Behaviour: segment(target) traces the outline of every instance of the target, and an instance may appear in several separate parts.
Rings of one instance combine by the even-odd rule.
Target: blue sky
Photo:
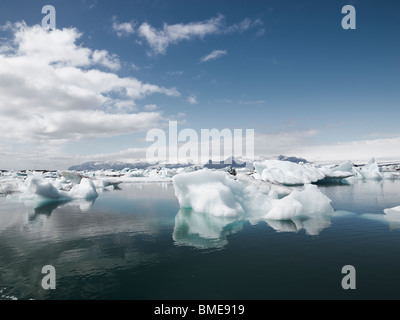
[[[41,84],[36,96],[13,106],[36,116],[37,125],[25,125],[29,118],[14,116],[8,101],[19,101],[19,94],[7,89],[7,101],[0,101],[1,122],[6,123],[15,120],[21,128],[13,135],[10,128],[3,132],[1,167],[64,167],[88,160],[129,160],[137,157],[131,148],[145,148],[150,144],[144,141],[147,130],[153,127],[164,127],[167,120],[178,120],[181,128],[229,128],[256,129],[256,154],[270,156],[282,153],[305,156],[315,160],[358,158],[363,159],[369,154],[378,158],[400,156],[399,150],[400,88],[400,4],[396,1],[180,1],[97,1],[90,0],[53,1],[16,1],[0,2],[0,46],[13,48],[0,51],[5,63],[20,54],[31,60],[38,48],[18,49],[33,26],[41,24],[43,5],[50,4],[56,8],[56,26],[58,31],[74,28],[81,35],[74,38],[73,56],[81,47],[90,50],[91,63],[63,65],[81,70],[95,70],[114,75],[120,79],[133,78],[142,83],[158,87],[121,97],[124,93],[119,83],[117,92],[94,92],[78,102],[76,96],[70,97],[78,117],[92,117],[90,113],[100,109],[106,113],[91,124],[87,135],[72,121],[65,123],[66,116],[57,112],[57,106],[45,108],[51,101],[44,102],[43,91],[56,89]],[[110,123],[110,128],[118,127],[119,116],[140,114],[137,127],[118,130],[100,129],[108,114],[115,114],[115,124]],[[356,7],[357,30],[343,30],[341,9],[346,3]],[[26,67],[22,67],[13,83],[7,71],[0,74],[7,85],[35,82],[35,77],[23,73]],[[65,84],[52,83],[57,89],[55,100],[63,99],[66,93],[59,92]],[[106,102],[99,98],[92,108],[90,98],[97,94],[109,97]],[[119,100],[130,101],[131,106],[121,110],[116,107]],[[60,123],[60,133],[49,125],[50,119],[63,119],[53,123]],[[61,138],[62,130],[77,130],[76,134]],[[20,40],[12,42],[17,31],[22,34]],[[86,90],[84,80],[76,86]],[[24,28],[15,24],[22,21],[26,22]],[[36,30],[41,39],[47,36]],[[66,40],[60,47],[72,44]],[[38,134],[42,127],[46,134]],[[55,62],[49,59],[49,67]]]

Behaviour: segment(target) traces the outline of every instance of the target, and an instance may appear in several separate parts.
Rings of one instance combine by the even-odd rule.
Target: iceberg
[[[370,180],[393,179],[400,177],[394,166],[392,170],[387,167],[385,172],[380,168],[374,158],[371,158],[367,164],[361,168],[361,169],[349,161],[338,164],[340,165],[327,166],[323,166],[307,163],[293,163],[285,161],[273,160],[267,160],[260,162],[255,162],[254,166],[256,170],[256,177],[260,179],[285,185],[301,185],[313,183],[328,183],[338,181],[346,183],[356,180]]]
[[[182,173],[175,175],[172,179],[175,191],[175,194],[178,199],[181,208],[190,208],[196,211],[218,216],[232,217],[243,213],[244,211],[238,200],[238,197],[243,189],[241,184],[230,175],[222,171],[216,171],[204,169],[199,171],[187,173]]]
[[[298,217],[308,217],[321,214],[333,213],[333,209],[331,206],[331,200],[327,197],[314,185],[305,185],[304,190],[294,190],[291,194],[284,198],[272,201],[272,208],[264,217],[265,219],[284,220],[292,219]]]
[[[374,158],[371,158],[369,161],[360,171],[361,176],[365,179],[370,179],[379,180],[383,178],[383,176],[379,167]]]
[[[384,219],[389,225],[392,230],[400,228],[400,206],[396,206],[396,207],[385,209],[384,210],[385,216],[384,214]]]
[[[400,206],[396,206],[396,207],[385,209],[384,208],[384,213],[389,216],[393,216],[398,215],[399,219],[400,217]]]
[[[189,173],[182,173],[173,177],[173,185],[181,208],[190,208],[197,212],[216,216],[229,217],[243,217],[253,221],[262,220],[288,220],[300,217],[310,217],[321,214],[328,214],[333,213],[330,199],[323,194],[316,185],[307,185],[301,190],[296,190],[292,189],[289,195],[279,198],[271,183],[257,180],[247,176],[241,176],[235,177],[225,172],[204,169],[206,170]]]
[[[7,179],[3,179],[1,180],[0,181],[0,194],[8,194],[16,192],[20,192],[22,183],[18,180]]]
[[[98,196],[94,182],[87,178],[82,178],[82,179],[79,184],[74,185],[70,191],[66,193],[67,198],[74,199],[85,199],[87,200],[95,198]]]
[[[68,171],[64,171],[60,173],[66,180],[71,182],[75,184],[79,184],[84,176],[76,172]]]
[[[60,191],[49,181],[45,180],[42,176],[37,175],[32,177],[27,181],[27,191],[32,194],[36,194],[44,197],[45,198],[54,199],[58,199],[62,198]]]
[[[72,184],[72,186],[68,185],[65,189],[69,191],[63,190],[62,180],[50,180],[45,178],[40,174],[34,174],[27,179],[25,183],[25,189],[20,198],[27,199],[32,198],[32,196],[37,196],[45,199],[60,200],[83,199],[92,199],[98,196],[95,185],[90,179],[86,178],[82,178],[78,184]]]
[[[255,162],[254,166],[257,172],[260,176],[262,180],[278,183],[286,185],[299,185],[312,183],[324,179],[325,175],[317,168],[309,164],[299,164],[291,162],[286,161],[274,160],[266,160],[262,162]]]
[[[187,245],[202,249],[211,248],[221,248],[228,243],[227,237],[243,228],[243,224],[247,221],[254,225],[263,221],[276,230],[282,232],[296,232],[303,230],[310,235],[317,235],[331,224],[330,216],[335,212],[331,206],[331,200],[322,193],[316,185],[305,185],[304,187],[295,189],[256,179],[247,173],[239,173],[235,177],[224,171],[204,169],[196,172],[186,172],[175,175],[172,180],[177,198],[181,208],[175,218],[173,237],[176,245]]]

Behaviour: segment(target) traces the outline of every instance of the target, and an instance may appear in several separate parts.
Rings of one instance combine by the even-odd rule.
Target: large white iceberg
[[[236,216],[243,213],[244,211],[238,199],[243,190],[243,186],[224,171],[201,170],[196,172],[178,174],[172,178],[176,195],[178,199],[179,203],[182,208],[190,208],[196,211],[211,214],[217,216]]]
[[[173,181],[175,193],[182,208],[190,208],[197,212],[225,217],[235,217],[244,215],[253,220],[261,219],[286,220],[306,216],[329,213],[333,212],[330,199],[321,193],[317,186],[311,185],[305,186],[303,190],[293,190],[289,195],[282,198],[276,197],[276,191],[272,188],[273,184],[258,181],[251,178],[235,177],[223,171],[205,170],[196,172],[179,174],[173,177]]]

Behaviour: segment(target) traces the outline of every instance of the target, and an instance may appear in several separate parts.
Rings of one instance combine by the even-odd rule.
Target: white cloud
[[[311,130],[284,132],[272,134],[255,134],[255,152],[256,156],[276,156],[280,154],[302,157],[310,161],[323,162],[337,162],[349,160],[356,162],[364,162],[373,157],[379,160],[398,160],[400,156],[400,134],[394,137],[386,138],[358,140],[325,144],[316,144],[314,140],[320,132],[316,130]]]
[[[93,63],[102,65],[110,69],[111,70],[116,71],[120,69],[120,63],[118,57],[115,55],[111,55],[105,50],[96,50],[92,53],[92,57]]]
[[[25,149],[27,143],[42,143],[52,146],[77,139],[112,136],[144,131],[167,121],[160,112],[147,112],[135,113],[135,101],[156,93],[179,97],[180,93],[174,88],[167,88],[143,82],[133,77],[120,78],[117,74],[96,69],[100,65],[114,71],[119,69],[120,64],[117,56],[110,54],[105,50],[94,50],[75,43],[81,35],[75,28],[58,29],[51,31],[46,31],[38,25],[29,27],[24,23],[16,23],[8,27],[14,33],[14,39],[5,44],[13,49],[0,51],[0,134],[3,144],[21,145],[21,150]]]
[[[158,106],[154,104],[147,104],[149,105],[145,105],[144,108],[145,110],[149,111],[153,111],[158,109]]]
[[[191,104],[197,104],[198,102],[196,96],[192,95],[190,95],[187,99],[187,101]]]
[[[358,161],[367,161],[369,158],[374,157],[381,160],[398,160],[400,156],[400,136],[391,138],[369,139],[365,140],[351,141],[334,143],[321,145],[311,145],[299,146],[293,149],[295,153],[311,161],[343,161],[347,160]]]
[[[284,132],[270,133],[266,134],[262,134],[255,132],[254,148],[256,156],[275,156],[280,154],[291,155],[293,154],[295,148],[299,146],[310,145],[311,143],[311,139],[318,135],[319,131],[311,129],[310,130],[298,131]]]
[[[79,164],[88,161],[116,161],[116,160],[124,162],[131,162],[134,160],[141,160],[139,159],[145,160],[147,148],[143,147],[141,148],[130,148],[111,153],[96,154],[92,155],[79,157],[79,160],[74,163]]]
[[[164,24],[162,29],[158,30],[145,22],[138,29],[138,34],[147,41],[154,53],[159,54],[165,54],[167,48],[169,44],[175,44],[184,40],[190,40],[197,37],[202,38],[207,35],[217,33],[222,23],[223,16],[219,15],[219,16],[200,22],[193,22],[186,24],[181,24],[183,23],[172,25]]]
[[[227,54],[227,50],[213,50],[211,53],[205,56],[200,59],[201,62],[206,62],[208,61],[217,59]]]
[[[116,18],[117,17],[113,16],[113,21],[112,28],[115,33],[116,33],[118,37],[127,36],[134,33],[135,31],[135,29],[136,23],[132,21],[130,22],[119,23]]]
[[[242,22],[228,26],[226,26],[224,15],[218,15],[218,16],[204,21],[192,22],[185,24],[181,23],[172,25],[164,24],[162,29],[157,29],[146,22],[142,23],[137,30],[138,35],[145,40],[146,40],[152,51],[148,54],[165,54],[167,49],[170,44],[176,44],[185,40],[192,40],[196,38],[203,38],[207,35],[219,34],[242,33],[252,28],[263,25],[263,23],[260,19],[252,20],[248,18],[244,19]]]
[[[246,18],[239,23],[234,24],[226,28],[225,32],[228,33],[242,33],[250,29],[255,27],[259,27],[263,25],[263,22],[259,18],[253,21],[251,19],[247,18]],[[259,30],[257,33],[258,33],[261,31]]]

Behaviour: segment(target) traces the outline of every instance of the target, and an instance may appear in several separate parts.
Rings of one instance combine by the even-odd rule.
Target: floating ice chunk
[[[400,227],[400,206],[395,207],[386,209],[384,209],[385,216],[384,214],[383,216],[384,220],[388,223],[389,223],[390,229],[394,230],[395,229],[399,229]]]
[[[400,220],[400,206],[395,207],[386,209],[384,209],[384,213],[387,215],[398,215],[398,216]]]
[[[174,168],[164,168],[166,167],[162,168],[156,173],[161,176],[170,178],[174,176],[175,174],[176,176],[177,170]]]
[[[26,182],[27,186],[21,198],[26,199],[32,198],[32,195],[36,195],[43,198],[50,199],[56,199],[60,200],[65,199],[89,199],[94,198],[98,196],[96,189],[93,183],[90,179],[86,178],[82,178],[79,184],[76,184],[71,187],[69,191],[61,190],[55,186],[61,187],[59,181],[54,181],[46,179],[41,175],[36,174],[28,178]]]
[[[60,199],[62,196],[57,188],[49,181],[45,180],[42,176],[37,175],[30,178],[29,177],[27,190],[32,194],[36,194],[42,196],[46,198],[55,199]]]
[[[302,210],[302,206],[300,202],[288,196],[284,198],[276,201],[276,202],[272,208],[267,214],[263,216],[264,219],[269,220],[269,219],[276,220],[289,220],[295,217],[300,215]]]
[[[382,179],[396,179],[400,178],[400,172],[381,172],[382,176]]]
[[[60,173],[66,180],[70,181],[75,184],[78,184],[82,181],[80,180],[84,177],[82,175],[76,172],[68,171],[64,171]]]
[[[298,164],[286,161],[272,160],[266,160],[262,162],[255,162],[254,165],[257,172],[260,176],[262,180],[270,181],[271,182],[275,182],[286,185],[296,185],[307,184],[311,183],[316,182],[325,178],[325,174],[324,174],[317,168],[309,164]]]
[[[125,175],[125,177],[144,177],[144,174],[145,170],[141,169],[134,169],[132,170]]]
[[[273,201],[272,208],[264,217],[264,219],[283,220],[287,220],[303,216],[312,216],[320,214],[329,214],[334,212],[331,206],[331,200],[327,197],[314,185],[305,185],[304,190],[294,190],[290,195],[278,200]]]
[[[244,211],[240,203],[238,202],[237,197],[243,190],[242,185],[230,175],[222,171],[204,170],[195,172],[178,174],[172,178],[173,184],[175,189],[175,193],[182,208],[192,208],[194,211],[201,212],[217,216],[236,216],[242,214]]]
[[[334,210],[331,206],[331,200],[321,192],[317,186],[313,185],[305,185],[303,191],[296,190],[290,194],[287,198],[292,198],[300,202],[302,206],[300,215],[310,216],[315,214],[324,213],[333,213]]]
[[[98,195],[94,182],[87,178],[82,178],[81,182],[78,184],[72,187],[70,191],[66,193],[66,196],[71,199],[92,199],[97,197]]]
[[[322,167],[318,170],[325,175],[325,179],[330,179],[339,180],[347,178],[354,176],[354,173],[351,171],[339,170],[339,168],[331,169],[329,169],[325,167]]]
[[[96,189],[106,188],[112,186],[115,188],[118,188],[119,184],[123,183],[122,179],[120,180],[114,180],[108,179],[104,180],[102,179],[95,179],[97,180],[92,180]]]
[[[374,158],[371,158],[367,164],[360,170],[360,173],[364,179],[372,179],[379,180],[383,178],[381,171],[376,162]]]
[[[1,180],[0,181],[0,194],[7,194],[16,192],[20,192],[22,184],[20,180],[14,179],[3,179]]]
[[[332,170],[334,171],[339,171],[353,173],[354,164],[350,161],[348,161],[340,163],[337,167]]]

